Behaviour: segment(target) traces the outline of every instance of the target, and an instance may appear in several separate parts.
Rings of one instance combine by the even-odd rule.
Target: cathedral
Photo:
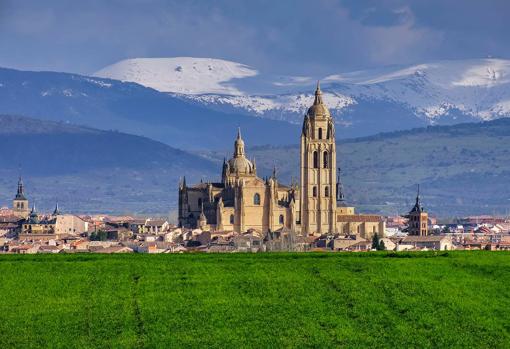
[[[239,130],[234,143],[234,150],[232,158],[223,162],[221,182],[204,182],[188,187],[184,178],[179,185],[179,200],[178,217],[180,226],[187,228],[198,228],[211,231],[233,231],[239,233],[254,230],[262,234],[278,231],[292,231],[305,236],[329,234],[357,234],[368,239],[374,234],[384,235],[384,221],[380,215],[359,215],[354,213],[354,207],[346,205],[336,163],[335,125],[329,111],[323,101],[321,89],[318,83],[313,103],[305,115],[300,140],[300,184],[285,185],[279,182],[274,169],[272,176],[264,179],[257,176],[257,168],[254,160],[249,160],[245,152],[245,145]]]

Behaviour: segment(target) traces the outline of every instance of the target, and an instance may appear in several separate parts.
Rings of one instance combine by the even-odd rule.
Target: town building
[[[451,238],[447,236],[408,236],[399,241],[396,247],[397,251],[410,250],[450,250],[454,249],[453,243]]]
[[[49,217],[40,217],[36,210],[35,205],[33,205],[28,218],[23,221],[21,231],[19,235],[19,240],[24,241],[46,241],[58,238],[55,232],[56,217],[53,216]]]

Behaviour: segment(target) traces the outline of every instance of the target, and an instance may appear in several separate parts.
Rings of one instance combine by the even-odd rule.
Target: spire
[[[423,211],[423,207],[421,206],[420,189],[420,185],[418,184],[416,200],[415,205],[412,210],[411,212],[421,212]]]
[[[24,191],[24,185],[22,179],[22,178],[20,175],[18,182],[18,186],[17,193],[18,195],[22,195]]]
[[[323,104],[322,95],[322,93],[320,87],[320,82],[318,79],[317,84],[316,90],[315,92],[315,96],[314,105],[316,105]]]
[[[29,217],[28,222],[34,224],[38,224],[39,222],[38,215],[36,211],[35,201],[34,201]]]
[[[61,214],[59,209],[59,205],[57,200],[55,208],[53,212],[53,216],[57,216]]]
[[[277,175],[277,170],[276,165],[275,163],[273,167],[272,178],[275,179],[276,179]]]
[[[337,203],[340,204],[345,204],[345,199],[343,190],[343,186],[341,180],[341,169],[342,168],[338,167],[337,178]]]
[[[235,144],[234,157],[244,157],[245,155],[244,146],[244,142],[242,139],[241,134],[241,130],[239,126],[238,130],[237,137],[235,141]]]
[[[24,190],[24,184],[21,176],[20,175],[18,182],[17,188],[17,192],[15,198],[15,199],[20,200],[26,200]]]
[[[421,207],[420,190],[420,185],[418,184],[417,190],[416,203],[416,207],[419,207],[421,211]]]

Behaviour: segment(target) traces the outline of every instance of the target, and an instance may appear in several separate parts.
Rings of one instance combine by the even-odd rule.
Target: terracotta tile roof
[[[341,214],[337,215],[337,222],[380,222],[384,221],[384,217],[377,215],[366,215],[362,214],[348,215],[339,215]]]
[[[444,239],[448,239],[448,237],[444,236],[408,236],[404,238],[403,237],[402,242],[406,243],[413,242],[439,242],[443,240]]]

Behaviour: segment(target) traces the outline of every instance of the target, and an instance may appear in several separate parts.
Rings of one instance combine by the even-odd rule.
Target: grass
[[[463,347],[508,348],[510,342],[510,252],[442,252],[440,253],[376,254],[239,254],[217,255],[66,255],[0,256],[0,347],[42,348],[90,348],[257,347]]]

